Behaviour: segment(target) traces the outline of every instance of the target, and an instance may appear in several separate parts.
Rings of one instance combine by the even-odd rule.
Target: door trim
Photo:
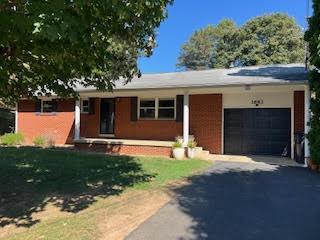
[[[257,108],[251,107],[241,107],[237,108],[227,107],[222,107],[222,133],[221,138],[222,154],[225,154],[225,110],[240,109],[287,109],[289,110],[290,120],[290,150],[288,158],[293,159],[294,159],[294,107],[293,105],[289,107],[255,107]],[[246,154],[239,154],[239,156],[243,156]],[[265,156],[269,156],[267,155],[262,155]],[[274,155],[269,155],[272,156]]]
[[[109,97],[107,98],[100,98],[99,111],[99,137],[115,137],[115,121],[116,113],[115,115],[116,111],[116,99],[115,97],[111,98],[113,97]],[[113,128],[113,132],[114,133],[110,134],[101,133],[101,108],[102,100],[104,99],[113,99],[114,111]]]

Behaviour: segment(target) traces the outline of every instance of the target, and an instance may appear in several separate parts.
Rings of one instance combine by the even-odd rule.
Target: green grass
[[[29,230],[3,238],[7,240],[33,240],[37,239],[56,240],[86,240],[97,239],[97,233],[95,227],[96,222],[94,220],[96,219],[90,214],[84,214],[75,216],[59,218],[41,222]]]
[[[68,151],[31,148],[11,148],[5,147],[0,149],[0,227],[14,225],[18,228],[25,227],[31,228],[26,232],[15,235],[11,235],[12,239],[35,239],[42,235],[44,239],[95,239],[94,214],[90,217],[82,214],[83,210],[89,210],[94,206],[109,207],[103,201],[109,197],[121,195],[125,191],[136,191],[164,188],[169,182],[188,176],[209,166],[209,162],[198,160],[190,160],[182,161],[156,157],[110,156],[95,154],[90,154]],[[34,219],[34,214],[43,212],[48,204],[54,205],[61,213],[74,213],[70,216],[43,220]]]

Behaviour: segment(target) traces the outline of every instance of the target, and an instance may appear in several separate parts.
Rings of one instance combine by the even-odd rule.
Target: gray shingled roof
[[[271,65],[223,69],[218,69],[194,71],[177,72],[154,74],[144,74],[139,78],[135,78],[125,86],[121,81],[117,81],[115,91],[120,90],[130,90],[153,89],[179,88],[216,87],[231,86],[254,85],[267,85],[290,84],[304,84],[307,80],[307,72],[303,64],[289,64],[285,65]],[[94,90],[94,88],[85,88],[81,86],[77,86],[76,91]]]

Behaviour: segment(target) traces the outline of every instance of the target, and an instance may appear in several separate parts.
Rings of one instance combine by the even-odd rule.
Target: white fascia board
[[[154,89],[132,90],[128,90],[124,91],[115,90],[114,92],[92,91],[83,92],[79,92],[80,97],[128,97],[132,96],[151,97],[168,97],[178,95],[183,95],[187,90],[190,95],[196,94],[200,94],[229,93],[257,92],[290,92],[300,90],[304,90],[306,84],[297,84],[295,85],[291,84],[289,85],[278,85],[250,86],[250,90],[246,90],[248,86],[226,87],[218,87],[196,88],[160,89]]]

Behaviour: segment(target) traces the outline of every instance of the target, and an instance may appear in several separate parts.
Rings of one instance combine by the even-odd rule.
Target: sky
[[[234,20],[240,26],[253,17],[269,13],[280,12],[286,13],[295,18],[299,26],[305,28],[306,24],[307,6],[307,0],[175,0],[173,4],[168,7],[168,18],[163,21],[157,31],[157,45],[152,56],[148,58],[141,58],[139,61],[139,66],[142,73],[156,73],[177,71],[176,65],[180,50],[181,45],[187,41],[193,32],[210,24],[215,25],[224,18],[228,18]]]

